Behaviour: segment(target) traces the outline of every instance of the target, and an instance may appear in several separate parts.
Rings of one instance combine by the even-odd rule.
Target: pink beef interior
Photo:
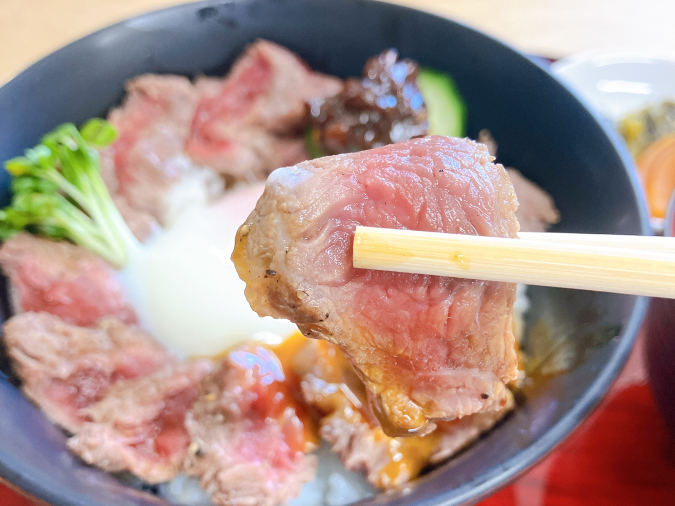
[[[113,269],[103,260],[87,250],[63,241],[52,241],[21,232],[7,241],[0,247],[0,266],[11,282],[14,311],[44,311],[55,315],[67,322],[80,326],[94,326],[102,317],[113,316],[126,323],[136,323],[136,315],[125,295]]]
[[[264,177],[275,168],[304,160],[307,156],[301,132],[307,118],[305,100],[337,94],[343,86],[339,79],[312,72],[299,57],[285,48],[264,40],[259,40],[249,46],[233,66],[227,77],[222,80],[203,78],[196,82],[201,95],[193,120],[191,133],[186,146],[186,152],[193,159],[237,180]]]
[[[338,93],[343,86],[340,79],[315,73],[294,53],[271,42],[260,40],[249,45],[225,78],[201,77],[193,83],[185,76],[145,74],[132,79],[126,83],[127,94],[122,105],[110,112],[108,119],[118,129],[119,137],[112,145],[101,151],[102,174],[123,216],[138,237],[143,240],[150,234],[155,220],[164,227],[173,223],[176,210],[192,202],[212,201],[222,193],[222,175],[229,183],[266,177],[275,168],[305,160],[307,156],[302,132],[308,118],[305,101]]]
[[[146,376],[172,360],[166,351],[146,333],[134,326],[128,326],[113,318],[107,318],[100,321],[96,328],[79,327],[65,322],[56,316],[44,312],[40,313],[27,312],[13,316],[4,325],[4,338],[8,354],[12,358],[14,371],[21,379],[23,392],[38,405],[50,419],[72,433],[76,433],[87,419],[84,409],[104,398],[111,386],[121,380],[130,380]]]
[[[242,505],[275,506],[286,503],[299,494],[303,484],[315,477],[316,457],[304,454],[311,446],[306,439],[305,427],[295,408],[295,401],[281,365],[274,353],[263,345],[249,343],[228,353],[218,368],[204,378],[200,386],[198,399],[186,417],[186,425],[193,442],[194,451],[189,451],[185,461],[185,471],[190,475],[199,476],[202,488],[211,492],[213,503],[220,505]]]
[[[486,147],[469,140],[434,136],[358,153],[322,158],[275,171],[268,180],[264,195],[239,231],[233,256],[240,276],[247,283],[246,296],[258,314],[292,319],[307,336],[326,339],[341,347],[364,380],[385,428],[394,435],[432,428],[428,420],[457,418],[474,413],[499,409],[506,401],[505,383],[516,377],[517,364],[511,318],[516,286],[510,284],[354,269],[352,265],[352,241],[356,225],[515,238],[518,229],[515,192],[502,165],[494,165]]]
[[[174,361],[144,377],[129,381],[121,381],[110,387],[104,398],[85,410],[88,420],[68,442],[69,448],[86,462],[112,472],[129,471],[149,483],[158,483],[172,479],[180,470],[190,442],[190,438],[184,423],[186,414],[196,400],[200,381],[213,368],[209,360],[193,360],[184,362]]]

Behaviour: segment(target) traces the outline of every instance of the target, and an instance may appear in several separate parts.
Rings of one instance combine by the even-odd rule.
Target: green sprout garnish
[[[100,173],[100,158],[97,149],[111,144],[117,138],[117,132],[111,124],[101,119],[91,119],[79,130],[71,123],[61,125],[45,136],[37,146],[25,151],[25,155],[8,160],[5,164],[6,170],[13,176],[12,185],[13,196],[11,205],[0,211],[0,239],[4,240],[23,230],[48,237],[69,240],[88,249],[119,268],[126,264],[130,247],[134,247],[137,243],[112,200]]]

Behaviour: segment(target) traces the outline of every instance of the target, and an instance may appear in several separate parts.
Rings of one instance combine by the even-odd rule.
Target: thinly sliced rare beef
[[[185,424],[185,416],[196,400],[200,381],[213,367],[211,360],[193,360],[184,362],[174,362],[145,377],[134,380],[118,382],[110,388],[103,399],[85,410],[88,420],[68,442],[69,449],[78,455],[86,462],[111,472],[128,471],[148,483],[157,483],[170,480],[180,471],[190,443],[190,439]]]
[[[159,227],[159,223],[150,213],[133,208],[128,202],[127,198],[115,193],[112,197],[114,203],[128,227],[137,240],[144,243]]]
[[[313,478],[316,466],[315,458],[305,453],[312,448],[305,427],[279,361],[270,349],[262,345],[251,343],[229,353],[219,367],[204,379],[200,387],[198,400],[186,418],[186,423],[192,442],[185,463],[185,470],[190,475],[199,476],[202,488],[211,495],[214,503],[226,506],[274,506],[283,504],[300,493],[302,485]]]
[[[197,162],[210,166],[235,180],[247,180],[262,179],[275,168],[296,163],[307,158],[303,138],[299,135],[308,118],[304,102],[309,99],[334,95],[342,89],[341,80],[313,72],[292,52],[271,42],[260,40],[249,46],[233,66],[225,80],[207,78],[196,82],[201,95],[187,146],[187,154]]]
[[[552,225],[558,223],[560,219],[560,215],[551,196],[540,187],[523,176],[518,170],[511,168],[506,168],[507,172],[512,183],[518,199],[519,205],[516,215],[520,225],[521,232],[544,232]]]
[[[514,214],[518,203],[510,181],[502,166],[493,164],[485,146],[469,140],[432,136],[359,153],[322,158],[275,171],[267,181],[265,192],[236,236],[233,257],[240,277],[245,281],[248,301],[258,314],[291,319],[306,336],[325,339],[339,345],[364,381],[385,430],[392,436],[432,430],[431,420],[460,418],[477,412],[501,409],[507,400],[505,383],[516,378],[517,363],[512,324],[515,284],[354,269],[352,265],[353,230],[358,225],[515,238],[519,227]]]
[[[516,214],[520,227],[520,232],[544,232],[552,225],[558,223],[560,215],[551,196],[539,186],[523,176],[521,172],[512,167],[507,167],[506,169],[514,188],[519,204]],[[479,132],[478,142],[485,144],[491,156],[497,157],[498,145],[488,130],[484,129]]]
[[[434,464],[441,462],[451,457],[469,445],[492,428],[510,412],[514,409],[515,405],[514,397],[510,390],[507,390],[506,404],[499,410],[479,413],[460,419],[447,422],[439,422],[435,434],[438,438],[438,442],[429,461]]]
[[[52,421],[74,434],[88,418],[83,410],[104,397],[112,385],[121,380],[127,380],[145,376],[173,360],[158,343],[136,326],[128,326],[113,318],[101,320],[96,328],[83,328],[62,321],[59,317],[46,313],[25,312],[14,316],[4,324],[4,342],[16,373],[22,381],[22,389],[26,396],[38,405]]]
[[[159,227],[157,220],[148,212],[135,208],[128,202],[127,198],[119,193],[119,183],[116,172],[114,155],[116,150],[111,146],[99,150],[101,166],[99,170],[114,203],[133,235],[141,242],[145,242]]]
[[[149,213],[163,225],[170,225],[185,207],[199,202],[210,202],[223,193],[223,181],[213,170],[195,163],[184,154],[185,143],[189,135],[199,96],[195,88],[187,78],[181,76],[145,74],[127,82],[127,95],[122,106],[111,111],[108,119],[118,129],[119,137],[101,156],[113,160],[115,178],[106,177],[106,182],[113,192],[122,195],[129,205],[136,210]],[[110,164],[104,159],[104,167]]]
[[[66,242],[44,239],[22,232],[7,241],[0,248],[0,265],[10,282],[10,293],[14,312],[31,311],[44,311],[55,315],[66,322],[81,326],[93,326],[103,317],[112,316],[126,323],[136,323],[136,314],[127,299],[113,269],[102,259],[85,249]]]

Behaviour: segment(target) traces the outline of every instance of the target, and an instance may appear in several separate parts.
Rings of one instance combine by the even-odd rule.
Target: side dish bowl
[[[672,83],[675,76],[675,62],[642,54],[620,53],[583,53],[554,62],[551,66],[552,73],[573,87],[607,119],[615,122],[620,120],[628,114],[645,107],[675,98],[675,88]]]
[[[649,307],[648,318],[644,325],[645,337],[645,359],[651,388],[660,410],[673,436],[675,436],[675,376],[672,365],[675,358],[675,301],[670,299],[652,298]],[[675,193],[673,193],[667,210],[663,236],[670,237],[675,237]]]
[[[647,210],[628,156],[610,131],[570,91],[537,62],[476,31],[446,19],[389,4],[357,0],[234,0],[184,5],[134,18],[81,39],[36,63],[0,89],[0,161],[20,154],[56,125],[68,121],[77,123],[104,113],[121,99],[125,80],[145,72],[162,73],[223,75],[246,44],[262,36],[295,51],[316,70],[342,77],[359,75],[366,59],[391,46],[423,65],[451,73],[468,107],[468,135],[474,139],[482,128],[488,128],[499,144],[500,162],[514,166],[552,195],[563,217],[555,231],[622,234],[648,234]],[[475,503],[533,464],[564,438],[592,411],[620,370],[629,353],[646,309],[646,299],[628,296],[531,287],[526,340],[541,338],[542,326],[573,359],[568,371],[541,380],[523,392],[521,405],[500,426],[445,465],[432,470],[406,488],[380,494],[362,504],[421,505],[451,505]],[[64,435],[24,398],[5,373],[0,374],[0,476],[38,498],[58,506],[134,506],[167,505],[164,500],[122,484],[112,476],[83,465],[66,450]],[[0,196],[5,206],[9,195],[9,176],[0,174]],[[8,316],[6,299],[3,295],[4,318]]]

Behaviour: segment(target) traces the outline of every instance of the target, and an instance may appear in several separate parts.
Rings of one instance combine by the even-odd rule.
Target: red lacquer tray
[[[617,506],[655,506],[675,504],[675,439],[671,438],[658,411],[648,386],[643,357],[642,337],[640,337],[626,367],[602,404],[562,445],[540,463],[512,484],[481,503],[479,506]],[[0,506],[31,506],[42,504],[28,498],[0,484]]]

